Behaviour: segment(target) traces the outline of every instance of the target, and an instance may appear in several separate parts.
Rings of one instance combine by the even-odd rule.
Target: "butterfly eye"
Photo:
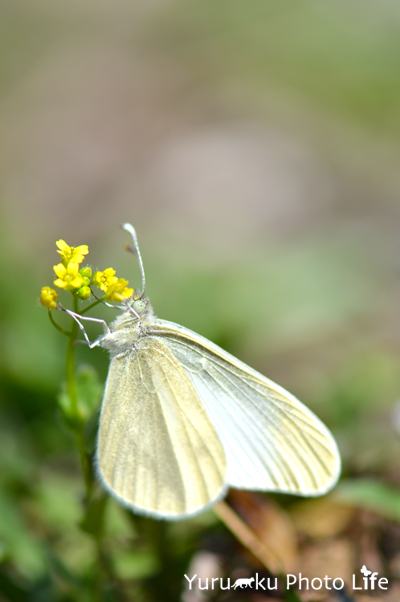
[[[139,314],[141,314],[144,310],[146,306],[145,302],[141,300],[137,300],[132,304],[132,308]]]

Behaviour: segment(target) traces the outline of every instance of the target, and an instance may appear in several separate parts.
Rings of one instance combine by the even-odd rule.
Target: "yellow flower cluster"
[[[115,270],[112,268],[108,268],[102,272],[100,270],[93,275],[93,284],[105,292],[105,301],[111,301],[122,302],[123,300],[131,297],[133,293],[133,288],[127,288],[129,282],[124,279],[118,279],[115,275]]]
[[[55,243],[59,250],[57,251],[61,256],[61,260],[63,265],[67,267],[70,262],[80,264],[83,260],[85,255],[89,254],[88,245],[81,245],[75,248],[73,247],[69,247],[64,240],[60,240]]]
[[[60,288],[66,290],[74,291],[81,288],[83,281],[82,277],[79,273],[79,263],[72,262],[65,266],[61,263],[54,266],[54,272],[58,278],[54,282],[55,285]]]
[[[63,239],[56,242],[61,259],[61,262],[53,267],[56,277],[54,281],[54,285],[61,289],[70,291],[79,298],[83,300],[88,299],[91,295],[91,283],[99,288],[105,293],[104,298],[107,301],[113,301],[120,302],[131,297],[133,293],[133,289],[127,287],[129,283],[127,280],[116,278],[114,268],[108,268],[102,272],[98,271],[94,274],[92,279],[92,271],[90,267],[79,268],[81,263],[89,252],[87,245],[81,245],[77,247],[70,247]],[[57,306],[57,299],[58,293],[53,289],[49,287],[43,287],[41,292],[40,303],[49,309],[55,309]]]
[[[53,283],[59,288],[71,291],[81,299],[87,299],[91,296],[90,282],[92,271],[87,267],[79,269],[79,264],[83,261],[84,257],[89,251],[87,245],[81,245],[77,247],[70,247],[64,240],[60,240],[56,242],[58,248],[58,252],[61,256],[61,262],[53,267],[55,273],[57,278]]]

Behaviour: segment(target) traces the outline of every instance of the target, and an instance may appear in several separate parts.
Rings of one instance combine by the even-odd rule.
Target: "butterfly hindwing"
[[[149,336],[144,338],[130,350],[112,358],[102,407],[98,443],[98,464],[102,480],[108,489],[121,501],[137,511],[158,517],[173,518],[194,514],[223,495],[225,490],[226,460],[222,444],[190,379],[176,358],[161,339]]]
[[[277,385],[204,338],[178,325],[158,319],[150,330],[151,334],[160,337],[185,370],[213,423],[224,447],[227,459],[227,481],[230,486],[247,489],[277,491],[302,495],[322,495],[336,483],[340,470],[340,458],[335,441],[327,428],[310,410],[289,393]]]

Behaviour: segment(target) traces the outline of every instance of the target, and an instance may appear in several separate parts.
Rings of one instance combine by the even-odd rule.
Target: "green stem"
[[[85,423],[80,413],[76,372],[75,350],[79,327],[77,322],[73,319],[67,347],[66,358],[66,383],[67,391],[70,402],[70,419],[68,423],[75,434],[76,444],[79,452],[81,467],[85,485],[84,517],[81,526],[84,530],[91,534],[94,539],[97,550],[97,559],[99,573],[93,585],[92,599],[99,602],[104,599],[104,589],[114,588],[117,581],[113,574],[112,566],[106,551],[103,538],[104,516],[107,498],[98,500],[94,494],[95,478],[91,460],[91,455],[87,448],[87,443],[85,435]],[[96,301],[80,312],[78,299],[73,294],[73,310],[76,314],[81,315],[102,301]],[[87,522],[86,527],[83,525]]]
[[[75,345],[78,333],[78,323],[74,320],[72,324],[69,341],[68,340],[66,359],[66,376],[67,390],[71,406],[71,415],[73,419],[75,435],[80,456],[82,470],[85,482],[87,499],[89,499],[91,494],[93,481],[90,461],[86,452],[86,444],[83,431],[80,422],[76,376],[75,349]],[[79,313],[78,301],[77,297],[73,297],[73,312]]]
[[[102,302],[103,302],[103,297],[102,299],[98,299],[94,302],[92,303],[88,306],[83,309],[80,313],[82,315],[84,314]]]
[[[53,318],[50,309],[48,309],[48,315],[51,322],[56,329],[61,333],[69,337],[71,336],[71,332],[63,328],[56,323]]]
[[[78,323],[74,320],[72,324],[67,347],[66,362],[66,376],[67,390],[70,400],[72,414],[77,417],[77,388],[75,370],[75,342],[77,338],[78,330]],[[73,301],[73,311],[78,314],[78,301],[74,296]]]
[[[93,486],[93,479],[91,466],[90,459],[86,451],[86,444],[84,436],[82,431],[76,433],[77,444],[80,456],[82,470],[84,478],[86,490],[86,498],[88,502],[91,498]]]

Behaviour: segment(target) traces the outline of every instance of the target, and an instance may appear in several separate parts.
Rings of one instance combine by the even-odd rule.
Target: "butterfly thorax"
[[[136,316],[134,312],[129,309],[124,310],[109,326],[110,332],[104,336],[100,343],[102,347],[108,349],[112,357],[130,350],[141,337],[146,335],[147,329],[156,319],[151,305],[148,298],[145,298],[145,307],[140,315],[140,319]]]

